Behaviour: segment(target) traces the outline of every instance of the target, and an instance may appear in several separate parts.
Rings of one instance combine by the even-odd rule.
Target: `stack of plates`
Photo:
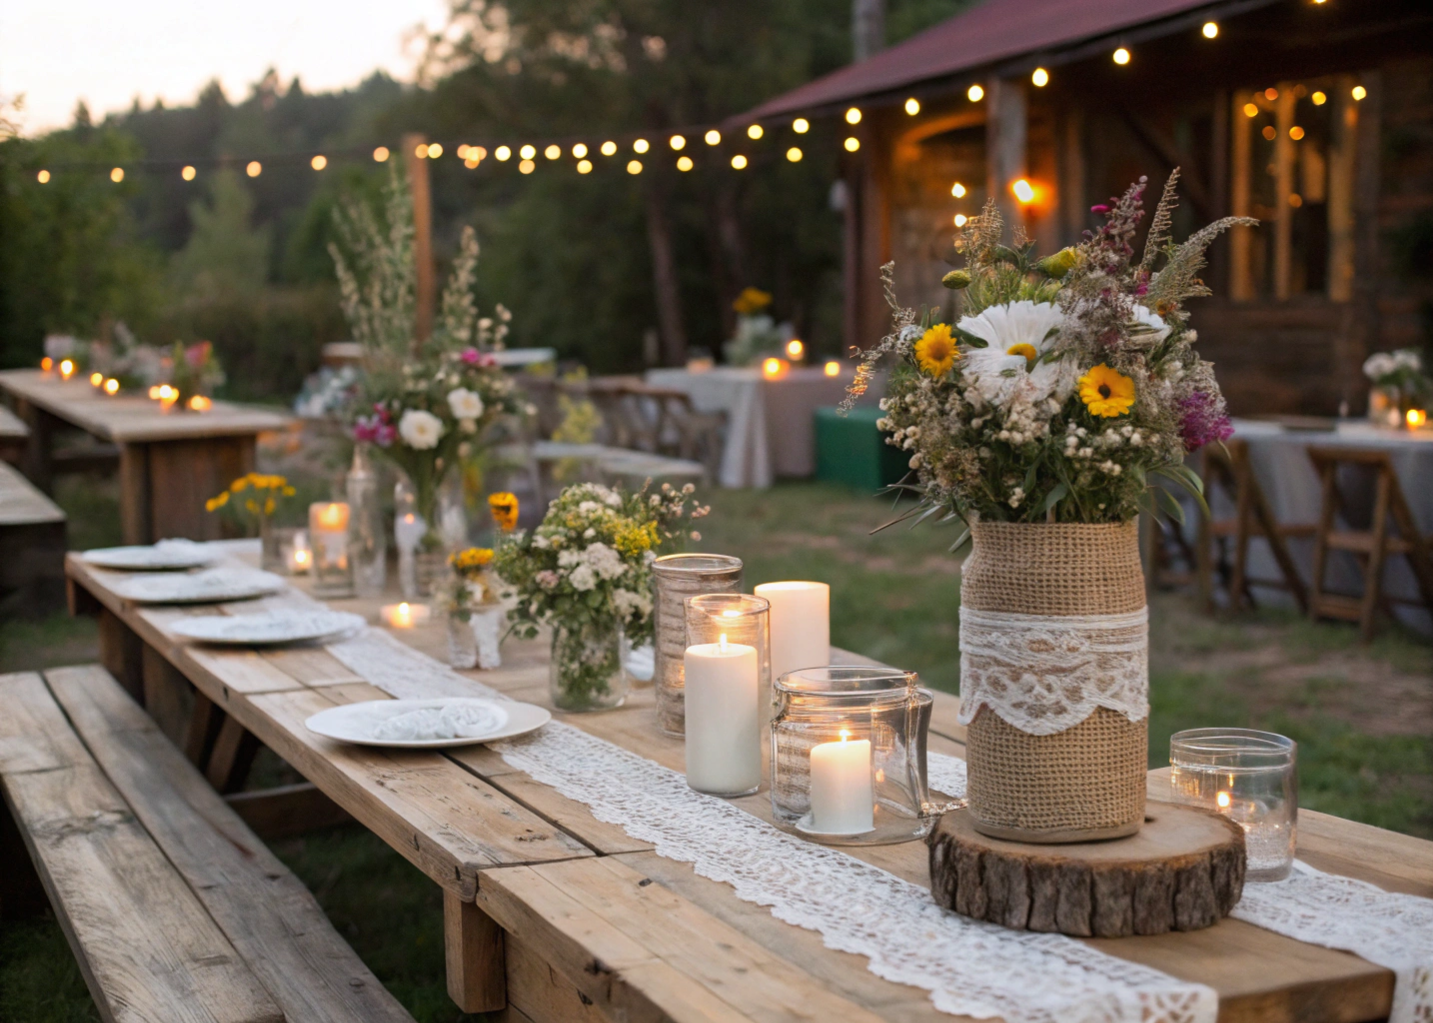
[[[178,636],[212,644],[253,646],[322,641],[332,639],[364,627],[366,619],[356,614],[319,609],[285,609],[251,614],[224,616],[199,616],[181,619],[168,625],[168,630]]]

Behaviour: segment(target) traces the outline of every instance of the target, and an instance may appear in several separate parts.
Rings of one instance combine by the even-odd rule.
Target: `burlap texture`
[[[1034,736],[1018,730],[985,706],[967,729],[970,810],[976,823],[1033,842],[1058,833],[1065,840],[1108,835],[1123,828],[1136,828],[1143,821],[1147,756],[1147,720],[1132,722],[1119,713],[1101,708],[1078,725],[1051,736]],[[976,523],[972,529],[973,549],[963,568],[961,605],[987,611],[1043,615],[1097,615],[1136,612],[1146,604],[1136,522],[1117,524],[1038,524]]]

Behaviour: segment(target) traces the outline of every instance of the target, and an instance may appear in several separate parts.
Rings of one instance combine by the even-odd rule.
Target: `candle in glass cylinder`
[[[380,610],[381,617],[385,624],[395,629],[409,629],[427,622],[431,615],[431,609],[425,604],[411,604],[406,601],[391,605],[384,605]]]
[[[809,581],[785,581],[760,584],[752,592],[770,602],[771,669],[774,678],[803,668],[824,666],[830,664],[829,584]]]
[[[686,718],[685,738],[687,779],[691,789],[728,797],[756,792],[761,780],[759,683],[757,650],[754,646],[728,642],[724,634],[717,643],[689,646],[684,655]]]
[[[313,593],[321,597],[344,597],[353,595],[352,567],[348,552],[349,505],[342,502],[320,502],[310,505],[309,522],[309,535],[311,554],[311,569],[314,582]]]
[[[810,749],[810,831],[820,834],[837,835],[855,835],[874,830],[874,792],[872,778],[871,744],[869,740],[850,740],[850,732],[842,729],[839,741],[819,744]]]

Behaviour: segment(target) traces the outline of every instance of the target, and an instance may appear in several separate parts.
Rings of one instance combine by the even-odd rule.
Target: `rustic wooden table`
[[[21,468],[40,489],[50,492],[54,470],[53,434],[66,427],[77,428],[117,447],[121,487],[121,511],[124,542],[138,544],[176,536],[202,540],[219,538],[220,521],[204,511],[204,502],[253,467],[257,434],[285,429],[290,418],[275,412],[216,402],[209,411],[162,413],[157,402],[138,395],[106,395],[82,379],[61,380],[57,375],[36,370],[0,370],[0,390],[8,393],[30,431]]]
[[[386,697],[321,648],[237,651],[182,644],[167,629],[177,617],[214,610],[134,606],[118,598],[110,586],[121,574],[91,568],[71,554],[67,565],[73,610],[100,614],[104,665],[145,701],[150,713],[220,787],[233,786],[255,741],[268,745],[347,812],[423,871],[444,891],[448,991],[465,1010],[505,1010],[507,1020],[646,1020],[943,1020],[922,990],[885,981],[867,970],[865,958],[827,949],[817,934],[784,923],[683,863],[669,860],[478,746],[441,753],[360,748],[327,741],[306,731],[304,719],[325,706]],[[1394,974],[1355,956],[1299,942],[1234,919],[1204,931],[1092,942],[1101,950],[1217,989],[1221,1021],[1335,1023],[1381,1019],[1390,1012]],[[1433,896],[1433,843],[1308,811],[1300,815],[1299,856],[1320,869],[1360,878],[1390,890]],[[563,716],[574,725],[678,770],[683,767],[683,745],[655,728],[652,691],[647,688],[616,712]],[[546,652],[539,643],[508,641],[502,669],[473,676],[515,698],[548,706]],[[850,851],[914,883],[928,884],[927,848],[921,843]],[[938,694],[930,748],[959,756],[963,751],[956,698]],[[437,624],[401,633],[403,641],[442,659],[445,631]],[[760,818],[771,819],[765,789],[734,802]],[[228,606],[234,612],[293,603],[294,593]],[[377,602],[335,601],[332,606],[375,616]],[[1167,782],[1154,771],[1151,790]]]

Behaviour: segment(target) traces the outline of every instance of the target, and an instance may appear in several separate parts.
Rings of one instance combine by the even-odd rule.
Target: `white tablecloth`
[[[1395,431],[1360,422],[1341,423],[1335,431],[1291,430],[1272,423],[1249,420],[1235,420],[1235,437],[1248,443],[1252,469],[1279,522],[1286,524],[1317,524],[1321,505],[1321,486],[1307,453],[1308,446],[1327,446],[1373,448],[1389,453],[1399,484],[1424,535],[1433,533],[1433,431]],[[1362,592],[1362,576],[1351,554],[1331,552],[1325,585],[1331,589],[1354,593]],[[1384,589],[1389,596],[1419,600],[1418,586],[1405,557],[1391,557],[1384,571]],[[1373,500],[1372,490],[1355,472],[1347,471],[1338,482],[1353,508],[1356,528],[1366,528]],[[1266,544],[1257,540],[1250,547],[1250,575],[1262,578],[1279,578],[1278,569]],[[1306,583],[1312,583],[1313,539],[1293,538],[1288,545]],[[1400,619],[1424,632],[1433,631],[1433,621],[1425,610],[1394,605]],[[1255,593],[1261,603],[1277,602],[1276,592],[1263,589]],[[1215,504],[1215,515],[1232,515],[1232,507]]]
[[[817,408],[839,404],[854,376],[854,367],[843,363],[840,375],[828,378],[820,367],[793,367],[780,378],[766,379],[759,368],[717,367],[702,372],[679,368],[648,370],[646,380],[649,385],[688,392],[697,411],[727,413],[727,428],[718,481],[724,487],[769,487],[776,477],[809,477],[815,473],[814,413]],[[874,380],[862,403],[877,401],[884,392],[884,379]]]

